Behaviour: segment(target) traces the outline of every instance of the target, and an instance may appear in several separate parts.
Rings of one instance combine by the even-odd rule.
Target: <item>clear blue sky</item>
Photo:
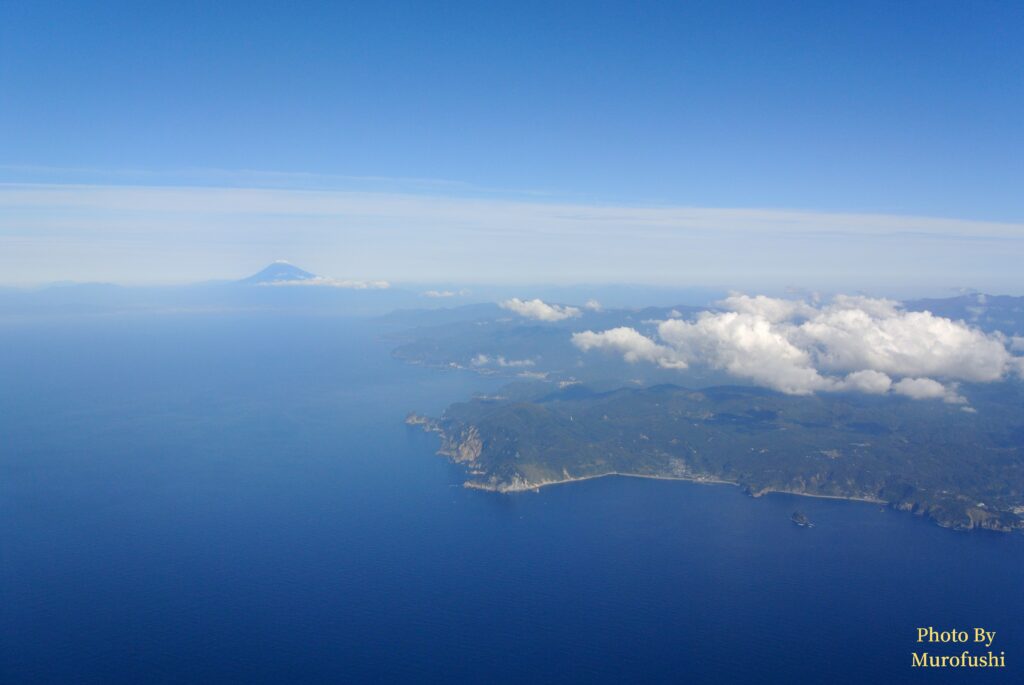
[[[358,3],[65,2],[5,0],[0,9],[0,180],[7,183],[324,187],[462,197],[521,197],[590,205],[797,209],[824,212],[930,216],[1021,224],[1024,215],[1024,3],[1014,2],[671,2]],[[25,230],[42,210],[14,204],[0,230]]]

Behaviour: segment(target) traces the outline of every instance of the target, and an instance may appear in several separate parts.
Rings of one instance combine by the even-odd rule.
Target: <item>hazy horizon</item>
[[[35,285],[56,281],[104,281],[137,284],[183,283],[248,275],[257,265],[283,258],[318,273],[343,278],[425,283],[560,284],[632,284],[750,290],[795,287],[836,291],[898,287],[930,292],[959,288],[1018,293],[1016,269],[1024,258],[1024,224],[896,215],[816,212],[798,210],[590,204],[554,200],[354,191],[219,187],[110,186],[0,183],[0,231],[8,248],[0,254],[1,281],[9,285]]]

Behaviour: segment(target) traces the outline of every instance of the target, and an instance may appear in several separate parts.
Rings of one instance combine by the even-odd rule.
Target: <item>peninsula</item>
[[[599,393],[576,387],[530,401],[479,399],[450,406],[439,420],[412,415],[406,421],[440,435],[440,453],[467,470],[466,487],[505,493],[527,491],[554,484],[614,475],[735,484],[753,496],[774,492],[875,502],[931,518],[940,525],[959,530],[984,529],[1007,532],[1024,530],[1024,470],[1020,469],[1022,442],[1011,428],[1019,422],[1008,414],[1024,397],[1004,398],[969,412],[954,405],[852,395],[791,396],[751,387],[730,386],[693,390],[671,385]]]

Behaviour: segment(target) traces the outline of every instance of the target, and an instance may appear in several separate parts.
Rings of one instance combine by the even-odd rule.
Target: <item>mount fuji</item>
[[[314,280],[321,277],[293,265],[285,261],[275,261],[257,273],[239,281],[239,283],[253,285],[266,285],[279,283]]]

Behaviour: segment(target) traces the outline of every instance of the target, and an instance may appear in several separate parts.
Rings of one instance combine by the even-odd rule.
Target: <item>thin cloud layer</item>
[[[841,295],[824,305],[760,296],[734,295],[719,303],[724,311],[704,311],[692,321],[671,318],[658,324],[656,341],[627,326],[600,332],[587,331],[573,335],[573,343],[582,350],[601,349],[617,351],[628,362],[648,361],[669,368],[685,368],[693,364],[724,370],[739,378],[789,394],[808,394],[820,391],[850,391],[878,394],[894,393],[917,399],[935,398],[956,404],[966,401],[956,391],[957,381],[992,382],[1024,369],[1023,359],[1010,353],[1007,339],[928,312],[907,312],[894,301]]]
[[[516,368],[531,367],[535,365],[534,361],[530,359],[514,360],[516,359],[507,359],[501,355],[493,357],[480,353],[471,360],[471,364],[478,367],[492,365],[507,368]]]
[[[313,278],[301,279],[280,280],[257,284],[263,287],[320,287],[350,289],[362,290],[367,289],[390,289],[390,282],[382,280],[358,280],[338,279],[327,277],[318,276]]]
[[[539,299],[525,301],[517,298],[501,301],[500,306],[524,317],[544,321],[552,322],[581,316],[581,310],[575,307],[548,304]]]
[[[39,184],[0,183],[0,274],[6,283],[33,284],[66,279],[132,282],[183,282],[225,277],[226,265],[261,261],[283,252],[302,262],[317,263],[329,273],[343,273],[357,265],[363,271],[355,276],[424,283],[483,282],[631,283],[712,286],[728,283],[757,287],[783,287],[795,277],[809,286],[832,289],[862,286],[862,262],[871,262],[876,287],[897,285],[918,290],[950,286],[947,265],[955,258],[957,280],[990,290],[1019,290],[1018,268],[1024,257],[1024,224],[907,216],[823,213],[814,211],[572,203],[533,196],[461,196],[455,187],[434,187],[430,193],[400,193],[288,188],[246,187],[253,176],[221,177],[230,187],[219,187],[206,177],[196,186]]]

